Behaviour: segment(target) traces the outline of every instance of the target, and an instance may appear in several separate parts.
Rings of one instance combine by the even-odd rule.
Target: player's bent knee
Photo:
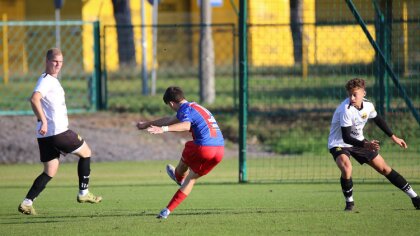
[[[89,147],[86,142],[84,143],[83,143],[82,147],[76,152],[74,153],[77,155],[82,158],[84,158],[91,157],[92,153],[90,148]]]

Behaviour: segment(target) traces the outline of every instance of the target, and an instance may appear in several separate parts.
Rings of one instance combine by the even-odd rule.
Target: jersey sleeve
[[[191,122],[190,114],[190,110],[189,107],[186,107],[186,109],[183,109],[178,111],[176,116],[179,121],[182,122]]]
[[[349,109],[344,108],[344,111],[341,113],[340,118],[340,126],[343,127],[348,127],[353,125],[351,117],[351,112],[350,114]]]
[[[377,117],[377,112],[374,107],[372,103],[371,105],[371,111],[369,113],[369,119],[373,119],[373,118]]]
[[[35,87],[33,92],[40,92],[43,98],[46,95],[51,88],[52,87],[52,83],[48,83],[47,78],[45,77],[39,79]]]

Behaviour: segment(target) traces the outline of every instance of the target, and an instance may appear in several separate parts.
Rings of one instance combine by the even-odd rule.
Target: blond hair
[[[46,56],[47,60],[51,60],[54,59],[55,56],[62,55],[62,53],[60,49],[56,48],[52,48],[48,50],[46,54]]]

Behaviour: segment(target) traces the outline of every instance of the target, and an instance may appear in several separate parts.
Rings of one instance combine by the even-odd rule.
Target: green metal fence
[[[367,138],[377,138],[383,143],[381,153],[389,164],[411,181],[420,181],[420,130],[413,111],[386,69],[363,31],[345,2],[345,1],[315,1],[315,16],[313,21],[298,23],[302,30],[301,45],[295,45],[291,25],[279,22],[267,24],[250,23],[236,27],[230,24],[212,25],[216,59],[216,100],[214,104],[206,104],[215,114],[227,138],[233,142],[244,139],[239,151],[247,156],[246,163],[241,162],[247,180],[252,182],[269,181],[338,181],[339,172],[326,147],[330,123],[334,109],[346,96],[344,85],[352,77],[362,77],[368,82],[367,97],[375,103],[378,110],[386,119],[395,133],[407,141],[410,149],[402,150],[397,147],[373,124],[368,124],[366,131]],[[117,26],[103,26],[99,39],[99,23],[73,22],[61,22],[60,26],[61,34],[61,45],[65,61],[61,77],[68,101],[70,111],[105,109],[114,112],[139,112],[143,115],[167,114],[167,108],[162,105],[161,96],[167,86],[176,85],[183,87],[190,101],[199,101],[199,43],[200,25],[119,26],[133,30],[134,51],[124,51],[135,56],[133,61],[121,63],[118,48]],[[38,77],[44,71],[44,57],[47,49],[55,46],[55,22],[2,22],[1,27],[0,114],[23,114],[31,111],[27,99],[30,95]],[[383,53],[416,112],[420,112],[420,53],[419,16],[420,4],[415,1],[394,1],[391,8],[393,15],[388,19],[382,6],[361,4],[359,0],[357,6],[369,32]],[[354,179],[366,181],[380,181],[384,179],[371,169],[354,163]],[[146,53],[147,83],[143,83],[144,75],[142,69],[144,64],[141,31],[142,26],[148,31]],[[156,58],[152,56],[151,34],[157,28],[157,39]],[[249,81],[236,80],[241,73],[236,68],[249,68]],[[156,89],[152,95],[152,68],[156,69]],[[245,124],[237,122],[238,110],[245,113]],[[300,60],[294,52],[295,48],[300,49]],[[239,97],[249,100],[240,104]],[[237,37],[239,27],[241,38]]]
[[[199,86],[199,39],[201,26],[192,24],[176,25],[118,25],[104,25],[102,34],[103,40],[102,50],[104,62],[104,74],[107,96],[106,106],[109,110],[134,112],[155,113],[156,111],[152,108],[138,101],[148,99],[152,102],[161,102],[161,99],[156,100],[156,96],[161,97],[167,86],[172,85],[178,85],[187,89],[186,93],[192,96],[191,98],[198,102]],[[212,35],[214,43],[215,61],[215,68],[216,92],[223,95],[217,99],[216,104],[232,110],[237,106],[237,65],[236,32],[233,24],[215,24],[209,26],[212,30]],[[125,35],[134,35],[134,53],[125,47],[119,49],[117,44],[118,38],[117,30],[120,30],[121,38]],[[155,57],[151,52],[153,47],[151,36],[154,28],[157,32],[156,49]],[[143,26],[145,29],[146,44],[143,48],[141,31]],[[127,59],[130,55],[135,55],[130,62],[121,62],[123,58]],[[153,73],[155,73],[155,89],[153,89]],[[229,97],[227,101],[219,98]],[[142,57],[146,54],[146,60]],[[153,61],[157,62],[154,67]],[[133,34],[128,32],[133,30]]]
[[[400,86],[394,80],[360,26],[345,1],[315,1],[316,16],[313,22],[300,22],[303,38],[300,47],[302,51],[301,61],[293,61],[293,44],[290,24],[248,24],[248,61],[249,69],[248,98],[246,171],[246,181],[256,182],[263,181],[338,181],[340,173],[327,149],[327,142],[331,120],[334,110],[346,96],[344,85],[350,78],[361,77],[367,81],[367,98],[374,102],[378,111],[384,116],[395,134],[405,139],[410,147],[404,151],[391,142],[374,123],[368,124],[365,130],[365,136],[369,139],[378,138],[382,144],[381,153],[389,164],[411,181],[420,181],[420,125],[414,115],[420,111],[420,68],[419,17],[420,3],[412,1],[393,1],[392,5],[385,6],[393,13],[391,18],[383,20],[382,12],[375,8],[372,1],[370,6],[358,3],[358,12],[366,23],[366,28],[371,34],[380,49],[387,53],[386,58]],[[387,181],[368,166],[361,166],[353,160],[354,179],[365,181]],[[388,34],[381,34],[382,39],[378,40],[379,33],[384,27]]]
[[[94,46],[99,44],[99,36],[95,40],[95,33],[99,35],[99,27],[99,22],[64,21],[60,22],[40,21],[26,21],[20,22],[10,21],[8,22],[0,22],[0,94],[0,115],[32,114],[31,108],[28,99],[31,95],[38,78],[45,69],[45,56],[48,49],[54,47],[60,47],[64,55],[64,64],[59,78],[66,92],[67,106],[70,113],[82,111],[91,111],[97,109],[97,94],[96,90],[100,67],[100,62],[95,64],[99,59]]]

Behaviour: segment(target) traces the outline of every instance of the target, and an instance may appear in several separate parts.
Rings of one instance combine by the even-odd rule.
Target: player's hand
[[[163,131],[162,127],[156,126],[152,126],[154,125],[150,126],[151,127],[147,128],[147,131],[151,134],[160,134],[164,133],[164,129]]]
[[[39,130],[38,129],[39,134],[43,136],[47,133],[48,129],[47,123],[45,123],[41,122],[41,126]]]
[[[141,130],[145,129],[149,127],[148,124],[148,122],[140,121],[138,123],[137,121],[136,127],[140,130]]]
[[[379,151],[380,149],[380,142],[377,140],[371,140],[373,141],[369,141],[365,142],[365,148],[366,148],[372,151]]]
[[[392,138],[393,142],[397,144],[402,148],[406,149],[408,147],[406,143],[403,139],[398,138],[397,136],[393,135],[392,137],[391,135],[391,140]]]

